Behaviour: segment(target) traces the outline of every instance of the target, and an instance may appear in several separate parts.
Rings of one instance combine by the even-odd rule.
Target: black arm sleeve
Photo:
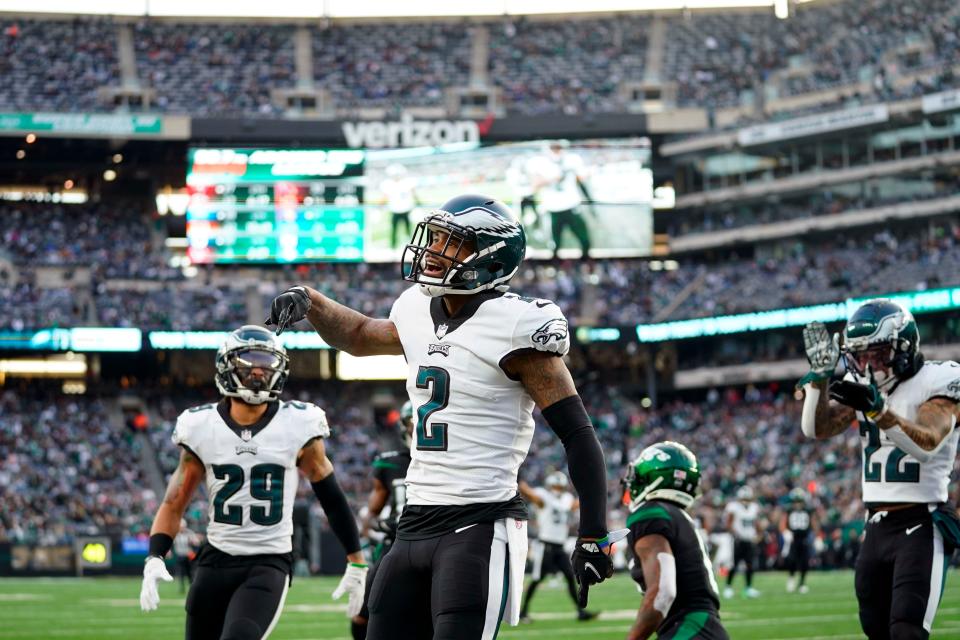
[[[543,417],[560,439],[565,449],[570,477],[580,499],[580,518],[579,537],[604,537],[607,533],[606,518],[607,506],[606,473],[604,455],[594,429],[580,397],[576,395],[558,401],[542,410]]]
[[[331,528],[347,554],[358,552],[360,548],[359,534],[356,522],[348,504],[346,497],[337,483],[334,472],[317,482],[311,483],[312,488],[327,517]]]

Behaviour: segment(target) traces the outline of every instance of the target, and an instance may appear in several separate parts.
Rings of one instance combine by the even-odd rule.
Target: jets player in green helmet
[[[718,588],[708,554],[694,522],[687,512],[699,494],[700,470],[696,457],[688,448],[678,442],[664,441],[647,447],[629,465],[623,482],[629,497],[630,514],[628,518],[631,576],[645,593],[635,622],[628,635],[628,640],[644,640],[656,633],[661,640],[687,638],[722,640],[729,638],[720,621]]]
[[[861,304],[848,320],[841,334],[830,334],[822,323],[809,323],[803,330],[804,347],[812,370],[798,383],[805,395],[800,427],[806,437],[824,439],[843,434],[856,422],[862,445],[862,499],[868,510],[863,542],[855,568],[855,586],[862,629],[869,638],[926,639],[929,635],[944,587],[945,564],[960,541],[960,523],[952,506],[947,505],[949,477],[953,467],[958,441],[957,421],[960,413],[960,365],[951,361],[925,361],[921,353],[919,330],[911,313],[899,303],[888,299],[874,299]],[[837,368],[842,359],[845,371],[838,379]]]
[[[434,640],[478,640],[495,636],[502,620],[519,624],[527,544],[527,508],[518,490],[518,471],[530,448],[534,431],[533,408],[537,406],[565,448],[570,478],[580,500],[578,537],[571,560],[580,608],[586,608],[589,587],[612,576],[611,543],[606,524],[606,473],[602,447],[563,359],[571,345],[568,324],[560,308],[551,301],[519,295],[508,289],[525,256],[525,232],[510,208],[492,197],[467,193],[444,202],[418,224],[402,255],[401,276],[411,284],[394,303],[388,318],[370,318],[305,286],[294,286],[273,299],[268,322],[279,332],[306,318],[329,345],[354,355],[404,355],[408,368],[407,391],[413,407],[414,433],[406,479],[406,503],[398,523],[396,541],[383,560],[370,589],[368,635],[371,640],[385,640],[430,637]]]

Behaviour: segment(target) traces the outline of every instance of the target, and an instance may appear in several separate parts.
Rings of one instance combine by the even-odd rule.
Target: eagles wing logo
[[[545,345],[552,340],[559,342],[566,340],[568,335],[568,325],[566,320],[561,318],[555,318],[545,323],[532,334],[532,341],[541,345]]]

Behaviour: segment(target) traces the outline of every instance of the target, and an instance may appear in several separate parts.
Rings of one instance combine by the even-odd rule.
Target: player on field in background
[[[624,481],[630,500],[627,522],[630,532],[628,539],[631,552],[630,574],[644,592],[643,601],[635,622],[627,636],[628,640],[644,640],[656,633],[659,640],[727,640],[728,636],[720,622],[718,589],[706,548],[695,523],[686,510],[692,505],[699,493],[700,469],[693,453],[682,444],[666,441],[647,447],[629,464]]]
[[[199,555],[195,577],[185,602],[187,640],[257,640],[269,636],[280,616],[292,574],[292,512],[298,484],[297,468],[309,479],[333,530],[344,547],[350,564],[334,595],[349,592],[351,616],[361,608],[366,567],[361,556],[357,525],[334,475],[323,441],[331,433],[323,410],[310,403],[281,401],[279,397],[289,372],[289,360],[282,344],[270,331],[250,324],[230,333],[217,353],[215,382],[223,398],[219,403],[190,408],[178,417],[172,439],[181,449],[180,461],[153,522],[140,597],[143,611],[155,610],[159,604],[158,581],[172,581],[163,560],[177,535],[183,514],[199,484],[205,479],[210,500],[207,542]]]
[[[534,543],[532,581],[528,586],[520,613],[521,621],[530,622],[528,614],[531,601],[536,590],[546,576],[559,572],[564,576],[570,596],[578,610],[578,620],[584,621],[594,618],[597,614],[586,611],[578,605],[575,580],[569,558],[564,550],[564,544],[569,536],[569,525],[571,513],[579,508],[579,501],[567,490],[568,482],[563,472],[555,471],[545,478],[545,488],[532,488],[525,482],[521,481],[518,488],[522,496],[536,507],[537,517],[537,539]]]
[[[786,564],[789,574],[786,589],[788,593],[792,593],[797,589],[801,595],[809,592],[805,582],[812,550],[812,536],[817,528],[815,515],[809,507],[806,492],[798,487],[790,491],[787,512],[783,514],[780,524],[780,529],[784,539],[784,546],[781,554],[786,560]],[[794,575],[799,572],[799,585]]]
[[[734,594],[733,583],[739,564],[743,561],[745,568],[745,582],[744,597],[755,598],[761,594],[752,586],[754,566],[757,556],[757,543],[761,534],[759,522],[760,511],[759,506],[754,500],[753,489],[746,484],[738,489],[735,500],[728,504],[724,512],[727,528],[734,536],[734,546],[733,563],[727,576],[723,597],[732,598]]]
[[[518,623],[527,545],[527,508],[517,490],[518,469],[528,453],[534,432],[533,407],[538,406],[566,449],[569,471],[581,502],[579,534],[573,557],[574,572],[580,585],[579,604],[586,607],[587,588],[613,575],[606,524],[606,473],[602,448],[562,357],[569,349],[568,323],[555,303],[506,292],[509,280],[518,272],[526,246],[524,231],[507,205],[482,195],[463,195],[450,200],[419,223],[401,261],[401,276],[414,284],[395,301],[389,319],[372,319],[306,287],[296,285],[273,300],[269,320],[279,332],[306,317],[327,343],[353,355],[404,354],[410,368],[406,386],[415,411],[415,437],[407,479],[407,503],[399,521],[396,542],[379,567],[371,592],[368,636],[374,640],[421,638],[471,640],[494,637],[505,614],[513,625]]]
[[[173,549],[176,560],[175,573],[179,579],[180,592],[185,593],[187,584],[192,584],[193,576],[193,561],[196,555],[196,550],[200,547],[202,536],[188,528],[186,520],[181,518],[180,529],[173,541]]]
[[[956,425],[960,410],[960,365],[951,361],[925,361],[919,349],[919,330],[911,313],[899,304],[883,298],[863,303],[848,320],[841,335],[830,335],[822,322],[810,323],[802,330],[810,371],[798,384],[805,394],[800,428],[806,437],[822,439],[846,433],[854,421],[858,424],[862,450],[862,499],[868,510],[862,545],[856,561],[855,582],[861,627],[870,640],[893,638],[897,640],[927,639],[943,592],[947,565],[954,548],[960,543],[960,524],[954,506],[947,503],[949,479],[957,453],[958,433]],[[842,356],[846,371],[841,380],[832,380]]]
[[[358,615],[353,618],[351,629],[353,640],[363,640],[366,636],[369,613],[368,603],[372,584],[380,562],[395,541],[397,522],[406,501],[405,479],[410,462],[410,449],[413,431],[412,404],[408,401],[401,406],[398,424],[383,442],[383,450],[373,459],[373,488],[369,496],[367,514],[364,519],[361,535],[367,535],[372,527],[383,534],[383,538],[373,552],[372,565],[367,576],[363,607]]]

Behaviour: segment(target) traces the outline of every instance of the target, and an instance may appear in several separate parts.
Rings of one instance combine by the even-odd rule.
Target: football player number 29
[[[277,524],[282,519],[282,511],[284,468],[276,464],[258,464],[251,468],[250,494],[253,498],[269,502],[267,506],[255,505],[250,507],[249,518],[253,523],[264,526]],[[242,467],[232,464],[212,465],[216,479],[227,480],[214,497],[214,518],[216,522],[238,526],[243,524],[243,507],[239,505],[226,506],[226,502],[241,489],[244,483],[244,471]]]
[[[418,371],[416,382],[417,389],[431,389],[431,398],[417,409],[416,438],[418,450],[433,451],[446,451],[448,447],[447,432],[447,423],[428,422],[432,414],[445,408],[448,404],[450,387],[449,374],[445,369],[438,367],[429,367],[421,366]]]

